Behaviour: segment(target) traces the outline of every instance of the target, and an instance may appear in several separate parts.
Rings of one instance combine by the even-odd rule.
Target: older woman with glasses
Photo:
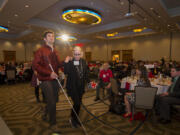
[[[76,128],[79,126],[81,126],[79,120],[76,115],[77,114],[78,116],[80,111],[80,106],[82,102],[82,98],[83,94],[85,91],[85,81],[88,81],[89,83],[88,74],[88,67],[85,60],[83,59],[82,58],[83,53],[80,47],[75,47],[73,50],[73,57],[67,56],[65,60],[64,67],[64,72],[67,78],[67,81],[66,86],[68,95],[70,96],[73,102],[73,107],[75,111],[75,112],[72,109],[71,113],[71,117],[70,122],[72,126],[72,127]],[[74,113],[76,112],[76,114]]]

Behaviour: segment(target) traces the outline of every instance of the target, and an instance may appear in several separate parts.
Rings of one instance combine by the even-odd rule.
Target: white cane
[[[73,106],[70,101],[68,97],[61,84],[58,78],[56,78],[56,79],[64,94],[69,103],[72,108],[72,110],[73,110],[81,125],[84,131],[85,135],[89,135],[88,134],[85,127],[84,126],[81,121],[74,108],[73,107]],[[50,69],[51,67],[52,72],[54,72],[54,69],[53,69],[51,64],[49,64]]]

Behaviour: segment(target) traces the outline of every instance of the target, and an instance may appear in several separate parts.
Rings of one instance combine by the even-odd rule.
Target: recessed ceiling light
[[[125,16],[126,17],[134,16],[134,13],[126,13]]]
[[[148,28],[145,27],[143,28],[133,29],[133,32],[141,32],[146,29]]]
[[[18,14],[14,14],[15,17],[18,17]]]
[[[92,5],[94,5],[94,2],[89,3]]]
[[[158,18],[161,18],[161,16],[158,16]]]
[[[150,10],[154,10],[154,8],[150,8]]]
[[[119,33],[117,32],[113,32],[115,33],[109,33],[105,35],[108,37],[113,37]]]
[[[124,5],[124,2],[120,2],[121,5]]]
[[[30,5],[25,5],[26,8],[30,7],[28,6]]]

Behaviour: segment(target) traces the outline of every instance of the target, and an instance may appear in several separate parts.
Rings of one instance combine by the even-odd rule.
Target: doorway
[[[119,62],[120,60],[120,50],[114,50],[111,52],[112,56],[112,61]]]
[[[16,62],[16,51],[3,51],[4,61],[4,63],[10,62],[14,61],[12,62]]]
[[[123,62],[128,62],[132,60],[133,58],[133,50],[122,50],[122,58]]]
[[[85,58],[87,62],[91,61],[91,54],[93,53],[89,52],[85,52]]]

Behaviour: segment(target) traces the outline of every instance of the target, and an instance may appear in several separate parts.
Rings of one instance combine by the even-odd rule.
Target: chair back
[[[8,80],[15,80],[15,70],[8,70],[6,71],[7,79]]]
[[[110,78],[111,85],[112,89],[112,92],[117,95],[119,91],[118,89],[118,85],[117,82],[114,78]]]
[[[155,96],[157,92],[157,88],[155,87],[144,87],[136,86],[135,89],[135,97],[136,95],[135,102],[135,107],[137,108],[148,109],[152,109],[154,105],[155,97]]]

